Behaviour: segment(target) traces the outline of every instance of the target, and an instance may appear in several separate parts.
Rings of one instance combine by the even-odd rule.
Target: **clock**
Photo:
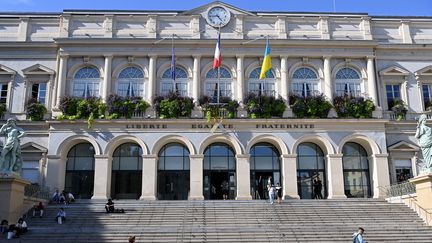
[[[226,25],[227,25],[230,20],[231,15],[229,11],[225,8],[221,6],[217,6],[210,8],[207,13],[207,19],[206,17],[208,24],[209,24],[214,27],[222,27]]]

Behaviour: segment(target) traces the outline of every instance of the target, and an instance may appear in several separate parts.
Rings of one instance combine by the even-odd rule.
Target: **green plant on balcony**
[[[190,117],[193,107],[193,98],[180,96],[178,92],[171,92],[165,96],[158,96],[153,99],[154,108],[156,112],[160,118],[165,119],[183,117]]]
[[[254,93],[249,93],[247,97],[245,98],[244,102],[247,112],[248,110],[249,117],[253,119],[258,118],[282,117],[284,112],[286,108],[286,105],[282,97],[275,98],[274,96],[270,96],[258,95]]]
[[[348,118],[346,117],[355,118],[372,118],[372,114],[375,109],[375,105],[371,99],[367,99],[363,97],[356,97],[348,95],[340,96],[335,97],[333,101],[335,109],[337,113],[339,118]]]
[[[408,110],[407,111],[407,107],[404,101],[400,99],[394,99],[390,101],[388,105],[389,109],[390,110],[394,113],[396,120],[396,121],[400,121],[404,119]]]
[[[305,97],[298,95],[290,95],[289,100],[290,105],[294,114],[295,114],[297,118],[327,118],[329,112],[332,107],[332,105],[326,98],[323,94],[316,94],[309,96]]]
[[[132,117],[134,113],[138,112],[141,113],[145,112],[150,105],[140,97],[124,97],[114,94],[113,94],[108,97],[107,103],[108,117],[106,118],[111,119],[126,118],[128,119]]]
[[[66,119],[70,120],[83,119],[87,119],[88,128],[90,129],[93,125],[94,119],[101,119],[105,118],[106,105],[102,101],[100,98],[96,97],[81,98],[75,97],[66,96],[61,98],[60,103],[60,107],[59,107],[63,114],[56,119],[61,120]]]
[[[235,118],[237,109],[239,105],[237,101],[232,99],[229,97],[220,97],[219,102],[220,103],[213,103],[211,102],[215,100],[210,97],[206,95],[202,95],[198,100],[199,105],[202,107],[203,111],[208,122],[209,122],[213,119],[218,119],[223,117],[226,118],[231,118],[229,119]],[[225,116],[221,115],[226,111],[226,115]]]
[[[44,116],[47,111],[46,106],[45,108],[44,104],[40,103],[35,99],[30,99],[27,104],[26,114],[28,118],[32,121],[39,121],[43,120]]]

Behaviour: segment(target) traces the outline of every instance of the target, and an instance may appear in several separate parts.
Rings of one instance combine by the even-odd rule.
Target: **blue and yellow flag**
[[[265,51],[264,55],[264,59],[262,65],[259,79],[264,79],[266,78],[266,74],[270,69],[271,71],[272,65],[272,60],[271,62],[270,52],[269,39],[267,38]]]

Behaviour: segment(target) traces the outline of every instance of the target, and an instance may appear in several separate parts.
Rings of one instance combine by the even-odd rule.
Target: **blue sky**
[[[277,11],[333,12],[333,2],[336,1],[336,12],[357,12],[368,13],[371,15],[387,15],[432,16],[432,0],[226,0],[224,2],[246,10]],[[25,11],[48,12],[60,12],[64,9],[108,9],[115,10],[119,9],[126,10],[188,10],[213,1],[205,0],[105,0],[0,0],[0,11]]]

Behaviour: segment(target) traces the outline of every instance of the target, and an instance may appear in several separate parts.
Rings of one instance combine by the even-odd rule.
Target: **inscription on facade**
[[[313,124],[256,124],[254,125],[255,129],[311,129],[315,128]],[[150,129],[148,130],[155,129],[167,129],[169,125],[165,124],[126,124],[126,129]],[[211,124],[191,124],[191,129],[210,129],[214,126]],[[234,125],[232,124],[222,124],[223,128],[228,129],[234,129]],[[176,128],[174,125],[173,127],[169,127],[172,128]],[[246,127],[249,125],[243,125]]]
[[[314,128],[314,124],[256,124],[256,127],[254,128],[261,129],[310,129]]]

